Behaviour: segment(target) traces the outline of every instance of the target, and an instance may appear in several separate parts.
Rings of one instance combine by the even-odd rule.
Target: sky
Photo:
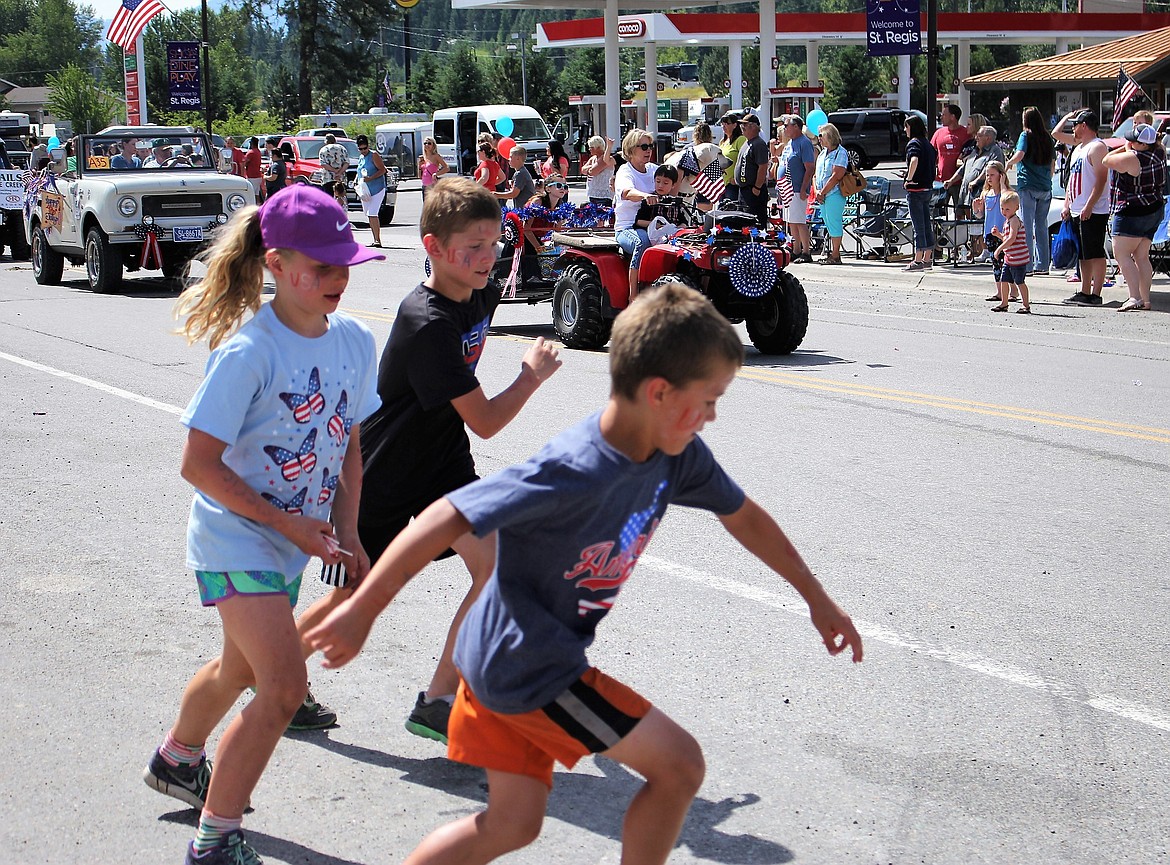
[[[76,0],[75,6],[89,5],[93,10],[96,17],[100,20],[108,21],[112,19],[117,9],[120,5],[121,0]],[[188,8],[198,8],[201,0],[163,0],[165,7],[175,11]],[[210,5],[214,7],[220,5],[213,0]]]

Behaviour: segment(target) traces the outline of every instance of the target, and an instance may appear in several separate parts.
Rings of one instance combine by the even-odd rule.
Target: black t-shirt
[[[930,142],[922,138],[915,138],[908,142],[906,152],[906,163],[908,167],[914,156],[919,156],[915,174],[906,178],[905,187],[908,191],[932,190],[937,168],[937,151]]]
[[[416,505],[422,498],[437,498],[474,477],[474,464],[463,420],[450,402],[480,387],[475,371],[500,294],[498,287],[476,290],[467,303],[457,303],[420,284],[402,301],[379,365],[378,388],[383,405],[361,424],[363,475],[362,515],[393,517]]]
[[[759,166],[768,166],[770,156],[768,146],[758,134],[742,146],[737,158],[735,168],[735,182],[739,187],[753,188],[756,184]]]
[[[276,179],[270,181],[266,179],[266,194],[272,195],[280,191],[285,185],[285,181],[287,173],[287,165],[280,159],[276,157],[271,164],[268,173],[273,175]]]

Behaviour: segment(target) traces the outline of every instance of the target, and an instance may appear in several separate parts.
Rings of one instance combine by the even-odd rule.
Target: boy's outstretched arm
[[[558,350],[550,343],[546,343],[543,337],[538,337],[522,358],[522,370],[513,383],[490,400],[480,387],[451,401],[452,405],[469,428],[482,439],[488,439],[505,427],[518,413],[537,388],[561,366]]]
[[[304,635],[305,642],[325,655],[324,667],[337,668],[349,662],[359,653],[377,617],[414,575],[471,529],[470,523],[444,498],[437,500],[396,536],[352,596],[326,617],[324,621]]]
[[[725,528],[750,552],[783,577],[796,589],[809,605],[811,618],[831,656],[838,654],[847,647],[851,647],[853,662],[862,662],[863,654],[861,639],[850,618],[830,597],[773,518],[750,498],[746,498],[742,507],[732,514],[719,517]]]

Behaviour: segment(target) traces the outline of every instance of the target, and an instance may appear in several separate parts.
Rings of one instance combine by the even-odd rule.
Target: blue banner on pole
[[[867,53],[871,56],[905,55],[922,53],[920,0],[867,0]]]
[[[168,108],[186,110],[203,110],[199,53],[200,43],[192,41],[183,42],[167,42]]]

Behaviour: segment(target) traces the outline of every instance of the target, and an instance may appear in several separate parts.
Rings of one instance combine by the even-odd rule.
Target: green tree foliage
[[[70,121],[75,133],[96,132],[107,126],[120,115],[120,104],[116,99],[100,90],[91,73],[70,64],[59,73],[48,77],[47,84],[51,89],[48,107],[55,117]]]
[[[291,130],[299,115],[299,98],[297,92],[297,79],[288,66],[281,62],[270,77],[264,94],[269,113],[276,121],[275,129],[283,131]]]
[[[527,58],[528,88],[529,105],[547,118],[551,118],[563,112],[567,106],[567,102],[559,99],[557,73],[553,62],[546,52],[529,52]]]
[[[100,65],[101,55],[97,47],[101,34],[101,24],[93,16],[89,7],[78,8],[71,0],[0,0],[0,76],[23,86],[44,86],[49,76],[71,64],[88,69],[95,69]]]
[[[447,57],[438,73],[434,86],[433,95],[436,105],[443,106],[478,105],[492,102],[493,97],[479,60],[469,44],[460,42]]]
[[[882,89],[878,64],[866,54],[864,49],[858,46],[838,46],[824,50],[824,65],[825,105],[826,111],[840,108],[868,106],[869,92]]]
[[[411,107],[416,106],[425,111],[432,111],[438,106],[435,100],[435,86],[438,74],[438,68],[437,55],[427,52],[421,54],[412,64],[409,94]]]
[[[559,93],[560,101],[566,103],[569,96],[578,95],[597,95],[605,93],[605,78],[604,53],[602,49],[577,49],[571,52],[559,79]]]

